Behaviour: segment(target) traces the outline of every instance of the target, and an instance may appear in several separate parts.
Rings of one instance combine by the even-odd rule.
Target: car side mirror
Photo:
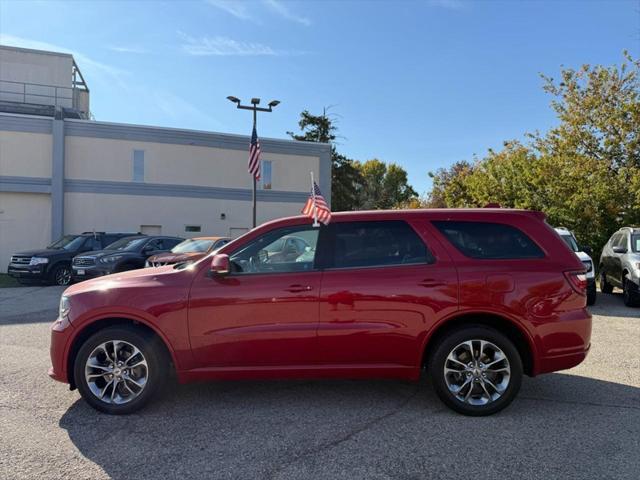
[[[582,245],[580,249],[588,255],[591,256],[593,255],[593,251],[591,247],[586,245]]]
[[[620,254],[624,254],[627,253],[627,248],[623,246],[614,246],[612,249],[614,253]]]
[[[227,275],[230,271],[230,262],[228,254],[216,254],[212,257],[210,269],[210,275],[221,276]]]

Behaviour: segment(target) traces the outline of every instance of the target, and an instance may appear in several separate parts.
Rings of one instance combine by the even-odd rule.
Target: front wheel
[[[437,344],[429,360],[429,371],[437,395],[447,406],[460,413],[472,416],[484,416],[493,414],[507,407],[514,399],[520,388],[523,372],[522,362],[516,347],[509,339],[493,328],[480,325],[473,325],[452,331]]]
[[[601,269],[600,278],[600,288],[601,292],[607,294],[611,294],[613,291],[613,286],[611,285],[607,282],[606,273],[602,270]]]
[[[132,327],[118,326],[105,328],[92,335],[81,347],[76,357],[74,368],[75,382],[81,395],[93,408],[108,414],[129,414],[143,407],[162,387],[167,375],[168,364],[158,339]]]
[[[634,285],[629,278],[625,277],[623,280],[623,301],[626,306],[631,307],[635,307],[640,306],[640,292],[634,290]]]
[[[71,270],[69,266],[64,264],[62,264],[54,267],[54,268],[51,274],[51,281],[54,285],[65,286],[70,284],[72,279],[71,276]]]

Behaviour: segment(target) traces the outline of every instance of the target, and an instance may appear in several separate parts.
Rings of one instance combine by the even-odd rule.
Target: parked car
[[[171,369],[180,382],[220,379],[299,378],[394,378],[418,382],[423,368],[428,370],[439,398],[452,409],[467,415],[489,415],[506,407],[518,393],[523,374],[533,376],[575,366],[583,361],[590,349],[591,317],[586,307],[586,279],[584,266],[538,212],[502,209],[336,212],[328,226],[314,228],[308,218],[299,216],[266,223],[222,247],[217,253],[199,262],[139,270],[88,281],[69,287],[61,298],[59,316],[51,328],[51,377],[75,387],[92,407],[111,414],[132,413],[157,395]],[[309,247],[298,258],[266,255],[273,245],[290,236],[304,238]]]
[[[595,272],[594,264],[590,254],[592,254],[592,250],[589,246],[579,245],[573,232],[564,227],[559,227],[554,229],[560,236],[571,250],[573,251],[583,264],[586,269],[587,287],[587,305],[594,305],[596,301],[597,295],[596,291]]]
[[[147,258],[151,256],[166,252],[185,239],[176,237],[156,236],[137,235],[123,238],[109,245],[105,249],[87,254],[80,255],[73,258],[72,267],[72,281],[81,281],[91,278],[144,267]]]
[[[126,236],[135,235],[132,233],[85,232],[78,235],[65,235],[55,242],[43,249],[24,251],[13,254],[8,269],[8,275],[16,278],[21,282],[43,281],[58,285],[68,285],[71,281],[71,261],[74,256],[87,251],[100,250],[115,241]]]
[[[168,252],[149,257],[145,263],[145,267],[156,267],[184,262],[194,262],[207,255],[211,252],[218,249],[230,241],[228,237],[198,237],[185,240],[174,247]]]
[[[600,287],[602,292],[608,294],[612,293],[613,288],[617,287],[623,289],[623,298],[625,305],[633,307],[640,306],[640,227],[623,227],[613,234],[603,249],[600,259]]]

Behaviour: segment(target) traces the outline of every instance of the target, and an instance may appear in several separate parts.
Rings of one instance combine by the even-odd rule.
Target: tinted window
[[[517,228],[504,224],[480,222],[433,221],[433,223],[461,253],[468,257],[482,259],[512,259],[541,258],[545,255],[536,244],[525,234]]]
[[[566,234],[559,234],[562,239],[573,252],[578,252],[579,247],[578,246],[575,240],[572,235]]]
[[[432,263],[433,258],[423,242],[416,233],[405,221],[375,221],[373,222],[348,222],[331,224],[330,245],[328,253],[329,267],[340,268],[368,267],[379,266]]]
[[[637,253],[640,252],[640,234],[633,234],[631,237],[631,243],[632,251]]]
[[[213,240],[201,239],[188,239],[178,244],[171,249],[172,253],[202,253],[207,252],[211,248],[213,244]]]
[[[236,273],[275,273],[308,271],[313,270],[319,229],[308,226],[300,227],[287,227],[273,230],[261,236],[232,254],[230,258],[232,271]]]
[[[83,246],[85,241],[85,237],[77,235],[65,235],[57,241],[47,247],[47,248],[52,249],[64,249],[70,251],[75,251],[79,249]]]
[[[84,248],[90,250],[99,250],[102,248],[100,242],[98,238],[93,236],[89,236],[91,237],[87,237],[87,239],[84,245]]]
[[[182,239],[172,238],[167,238],[162,240],[162,249],[165,250],[170,250],[172,249],[183,241]]]
[[[104,235],[102,238],[102,244],[105,248],[111,244],[116,241],[120,238],[122,238],[121,236],[115,235]]]
[[[105,250],[133,251],[136,250],[144,244],[148,240],[143,237],[125,237],[109,245]]]

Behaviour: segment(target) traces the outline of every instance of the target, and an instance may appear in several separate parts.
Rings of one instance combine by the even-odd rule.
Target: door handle
[[[287,291],[293,293],[298,293],[302,292],[311,291],[312,287],[307,285],[305,286],[306,285],[294,284],[296,285],[291,285],[285,289]]]
[[[446,285],[445,284],[444,282],[433,279],[429,279],[427,278],[418,283],[418,285],[423,287],[430,288],[442,286]]]

